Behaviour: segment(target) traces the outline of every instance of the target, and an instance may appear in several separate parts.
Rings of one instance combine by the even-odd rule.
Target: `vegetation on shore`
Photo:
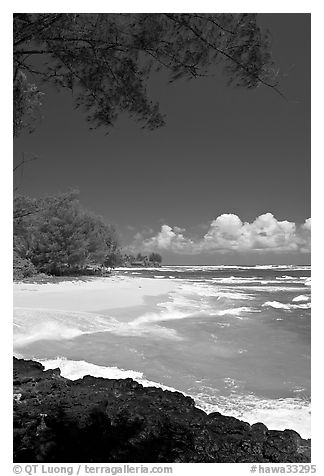
[[[153,253],[148,257],[139,254],[135,256],[124,253],[120,245],[117,232],[113,226],[106,223],[102,218],[83,208],[78,199],[78,192],[73,191],[67,193],[35,199],[20,195],[14,199],[14,279],[20,279],[42,273],[59,276],[68,275],[90,275],[103,274],[116,266],[149,265],[160,265],[162,258],[157,253]]]

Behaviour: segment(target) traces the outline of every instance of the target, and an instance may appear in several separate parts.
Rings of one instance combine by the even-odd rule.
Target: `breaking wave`
[[[310,300],[310,296],[304,295],[299,295],[292,299],[292,302],[306,302]]]
[[[39,340],[71,339],[80,335],[94,333],[107,330],[113,330],[117,326],[117,321],[112,318],[104,318],[94,314],[83,312],[64,311],[60,310],[44,309],[15,308],[14,313],[14,345],[19,347],[30,343]]]
[[[175,330],[155,325],[142,325],[144,324],[158,321],[160,319],[155,319],[149,316],[141,321],[121,322],[112,317],[83,312],[76,312],[60,310],[42,309],[16,308],[14,315],[14,347],[18,348],[40,340],[54,340],[71,339],[86,334],[92,334],[102,332],[109,332],[116,335],[123,336],[144,336],[159,337],[175,340],[182,340]]]
[[[78,361],[74,360],[70,360],[62,357],[58,357],[54,359],[38,360],[45,368],[45,370],[57,368],[60,368],[62,376],[71,380],[76,380],[82,378],[86,375],[90,375],[96,377],[101,377],[109,379],[121,379],[132,378],[141,384],[145,387],[149,386],[162,388],[165,390],[176,391],[174,388],[166,386],[156,382],[145,379],[142,372],[121,369],[117,367],[102,366],[90,363],[83,360]]]
[[[227,416],[232,416],[252,424],[260,422],[264,423],[269,429],[278,430],[292,429],[298,432],[304,438],[311,438],[311,406],[310,402],[302,398],[296,398],[264,399],[251,394],[247,395],[232,394],[232,395],[225,397],[220,396],[212,397],[204,393],[192,395],[195,400],[198,407],[209,413],[218,411]]]
[[[262,303],[262,307],[271,307],[277,309],[282,309],[290,311],[290,310],[297,309],[310,309],[311,307],[311,303],[299,304],[287,304],[276,301],[268,301],[263,304]]]
[[[197,407],[202,409],[208,413],[218,411],[225,415],[233,416],[253,424],[261,421],[270,429],[282,430],[287,429],[293,429],[299,433],[305,438],[310,437],[310,403],[301,398],[262,399],[252,394],[246,395],[242,395],[235,393],[225,397],[216,395],[214,389],[202,387],[202,392],[193,394],[180,392],[187,396],[191,396],[195,401]],[[96,365],[82,360],[78,361],[57,357],[56,359],[44,360],[40,360],[46,370],[60,367],[62,376],[69,379],[74,380],[80,379],[86,375],[91,375],[95,377],[102,377],[110,379],[121,379],[132,378],[141,384],[145,387],[158,387],[164,390],[178,391],[174,388],[146,379],[142,372],[121,369],[116,367],[109,367]],[[235,390],[235,382],[230,381],[233,379],[227,379],[230,386]]]
[[[224,310],[220,310],[216,312],[216,315],[222,316],[229,315],[237,317],[242,319],[241,314],[244,313],[252,313],[261,312],[261,310],[249,307],[242,306],[242,307],[226,309]]]

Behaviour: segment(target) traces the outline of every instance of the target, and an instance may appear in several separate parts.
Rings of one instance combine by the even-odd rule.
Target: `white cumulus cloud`
[[[164,250],[185,254],[198,254],[203,252],[212,253],[245,252],[254,251],[263,252],[267,251],[280,252],[309,252],[311,237],[311,218],[306,219],[304,224],[298,226],[293,222],[285,220],[279,221],[270,212],[258,216],[252,223],[244,222],[235,214],[223,214],[214,219],[209,225],[207,233],[203,236],[195,240],[185,235],[185,229],[176,226],[172,227],[166,224],[162,225],[161,229],[157,234],[145,239],[139,234],[135,235],[132,247],[143,251]]]
[[[309,218],[305,220],[304,224],[301,225],[298,237],[299,241],[298,241],[300,249],[303,252],[310,252],[311,248],[311,218]]]

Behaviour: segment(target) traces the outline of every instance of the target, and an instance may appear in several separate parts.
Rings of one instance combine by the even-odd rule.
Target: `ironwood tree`
[[[76,107],[83,110],[91,127],[112,126],[121,112],[125,112],[141,123],[142,127],[154,129],[164,124],[165,119],[157,103],[148,96],[148,84],[152,73],[164,70],[168,73],[168,80],[172,82],[182,78],[193,79],[215,74],[219,70],[223,71],[229,84],[246,88],[255,88],[261,85],[272,88],[279,93],[275,70],[271,55],[270,35],[258,26],[256,14],[195,14],[191,13],[127,14],[16,13],[13,20],[14,28],[13,62],[14,66],[14,136],[16,137],[24,130],[32,131],[36,112],[41,103],[42,83],[51,84],[60,89],[72,90]]]
[[[79,203],[76,190],[68,193],[37,199],[21,196],[17,196],[14,201],[14,250],[19,257],[29,260],[35,267],[39,271],[52,274],[57,274],[92,264],[102,264],[115,254],[119,247],[117,235],[113,227],[105,223],[103,219],[84,209]]]

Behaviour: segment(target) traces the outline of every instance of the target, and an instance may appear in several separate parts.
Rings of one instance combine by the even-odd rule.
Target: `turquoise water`
[[[252,423],[262,421],[272,428],[280,429],[289,428],[295,429],[305,437],[310,435],[310,268],[306,266],[258,267],[164,267],[157,270],[143,269],[115,271],[120,274],[151,279],[173,279],[176,286],[171,293],[145,298],[143,304],[137,307],[86,313],[47,311],[45,331],[57,337],[44,336],[44,328],[38,338],[27,339],[15,350],[24,357],[41,359],[49,367],[60,366],[65,376],[76,378],[87,373],[115,378],[131,376],[146,384],[156,384],[179,390],[192,396],[200,407],[208,411],[217,411],[242,418]],[[28,319],[41,323],[44,318],[42,311],[16,309],[16,317],[20,326]]]

